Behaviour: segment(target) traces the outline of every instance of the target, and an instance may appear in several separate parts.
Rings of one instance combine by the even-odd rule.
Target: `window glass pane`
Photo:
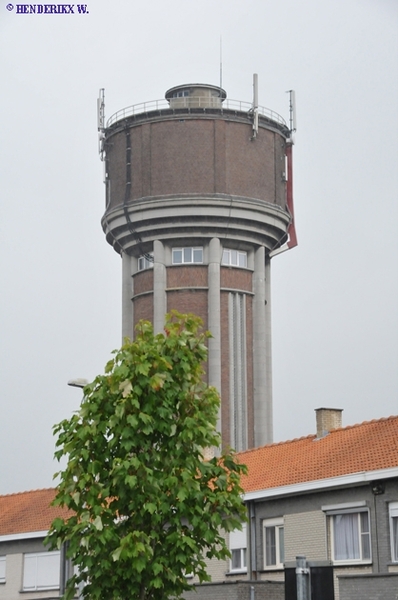
[[[234,549],[236,550],[232,550],[231,562],[231,566],[232,570],[239,569],[241,568],[241,550],[239,549]]]
[[[182,262],[182,249],[173,249],[173,255],[172,260],[173,264],[181,264]]]
[[[358,522],[358,513],[354,513],[350,514],[337,515],[333,518],[334,530],[334,556],[335,560],[361,559],[360,558]]]
[[[276,565],[276,544],[275,527],[266,527],[265,531],[266,537],[266,565]]]
[[[367,512],[361,512],[360,515],[361,525],[361,529],[362,555],[362,559],[370,559],[370,542],[369,521],[369,517]]]
[[[242,567],[246,568],[247,566],[247,551],[245,547],[243,550],[242,548]]]
[[[188,247],[183,249],[183,254],[184,252],[183,258],[183,262],[186,263],[191,263],[192,261],[192,248]]]
[[[224,249],[223,252],[222,263],[227,265],[229,264],[230,256],[230,251],[226,249]]]
[[[239,266],[242,267],[247,267],[247,254],[244,252],[239,252],[239,257],[238,255],[239,262]]]
[[[231,265],[237,266],[238,264],[238,254],[236,250],[231,250]]]
[[[202,263],[203,261],[203,252],[202,248],[194,248],[193,251],[193,262],[196,263]]]
[[[284,529],[283,527],[279,527],[279,562],[282,563],[284,562]]]

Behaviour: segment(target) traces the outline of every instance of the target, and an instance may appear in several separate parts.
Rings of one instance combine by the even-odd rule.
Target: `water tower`
[[[100,153],[105,165],[106,207],[102,222],[107,241],[122,258],[123,318],[122,335],[133,337],[135,324],[141,319],[152,320],[156,333],[163,330],[165,314],[172,309],[198,314],[213,336],[209,343],[207,382],[220,390],[222,401],[219,424],[224,443],[240,451],[272,442],[271,322],[270,305],[270,260],[273,255],[295,244],[292,198],[292,128],[274,111],[257,106],[257,76],[254,76],[254,103],[228,100],[225,90],[215,85],[190,84],[173,87],[166,92],[164,100],[147,102],[120,110],[105,123],[103,89],[98,102],[99,114]]]

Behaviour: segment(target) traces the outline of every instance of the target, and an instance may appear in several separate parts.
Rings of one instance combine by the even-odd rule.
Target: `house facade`
[[[60,551],[49,551],[44,542],[46,535],[53,520],[57,517],[66,516],[67,512],[63,509],[49,506],[55,495],[55,489],[46,489],[0,496],[0,600],[48,600],[60,597],[61,587],[61,582],[64,576],[61,567],[63,562]]]
[[[295,566],[296,556],[305,556],[309,562],[333,566],[335,600],[396,600],[398,591],[398,416],[341,428],[341,410],[319,409],[317,413],[317,434],[240,453],[238,458],[248,466],[248,475],[243,479],[244,497],[248,511],[247,536],[233,532],[229,540],[232,559],[220,569],[213,564],[211,570],[214,581],[249,580],[256,586],[262,581],[285,581],[285,566]],[[267,598],[259,586],[256,598]],[[210,590],[198,589],[204,599]]]

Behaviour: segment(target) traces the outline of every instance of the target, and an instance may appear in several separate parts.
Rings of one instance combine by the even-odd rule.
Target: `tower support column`
[[[211,238],[209,246],[208,285],[208,327],[213,337],[209,339],[208,346],[208,384],[214,386],[221,394],[221,335],[220,312],[221,303],[220,296],[220,275],[221,249],[220,239],[216,238]],[[221,408],[220,406],[217,429],[221,433]]]
[[[125,337],[133,338],[134,321],[133,316],[133,304],[132,300],[133,294],[133,283],[131,263],[131,257],[126,253],[122,251],[122,342]]]
[[[272,392],[271,369],[270,292],[270,261],[265,256],[265,249],[262,245],[255,252],[254,263],[253,286],[254,295],[253,302],[253,369],[254,391],[254,446],[257,447],[272,442]]]
[[[167,312],[167,303],[166,292],[167,274],[165,265],[164,246],[162,242],[158,240],[155,240],[153,245],[154,263],[153,270],[154,316],[153,321],[155,334],[162,333],[164,329],[165,316]]]

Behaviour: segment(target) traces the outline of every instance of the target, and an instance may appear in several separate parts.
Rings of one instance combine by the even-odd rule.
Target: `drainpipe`
[[[256,528],[255,507],[255,503],[250,501],[249,506],[249,518],[250,540],[250,570],[251,574],[250,576],[251,580],[257,580],[257,571],[256,564],[257,566],[256,553]]]

